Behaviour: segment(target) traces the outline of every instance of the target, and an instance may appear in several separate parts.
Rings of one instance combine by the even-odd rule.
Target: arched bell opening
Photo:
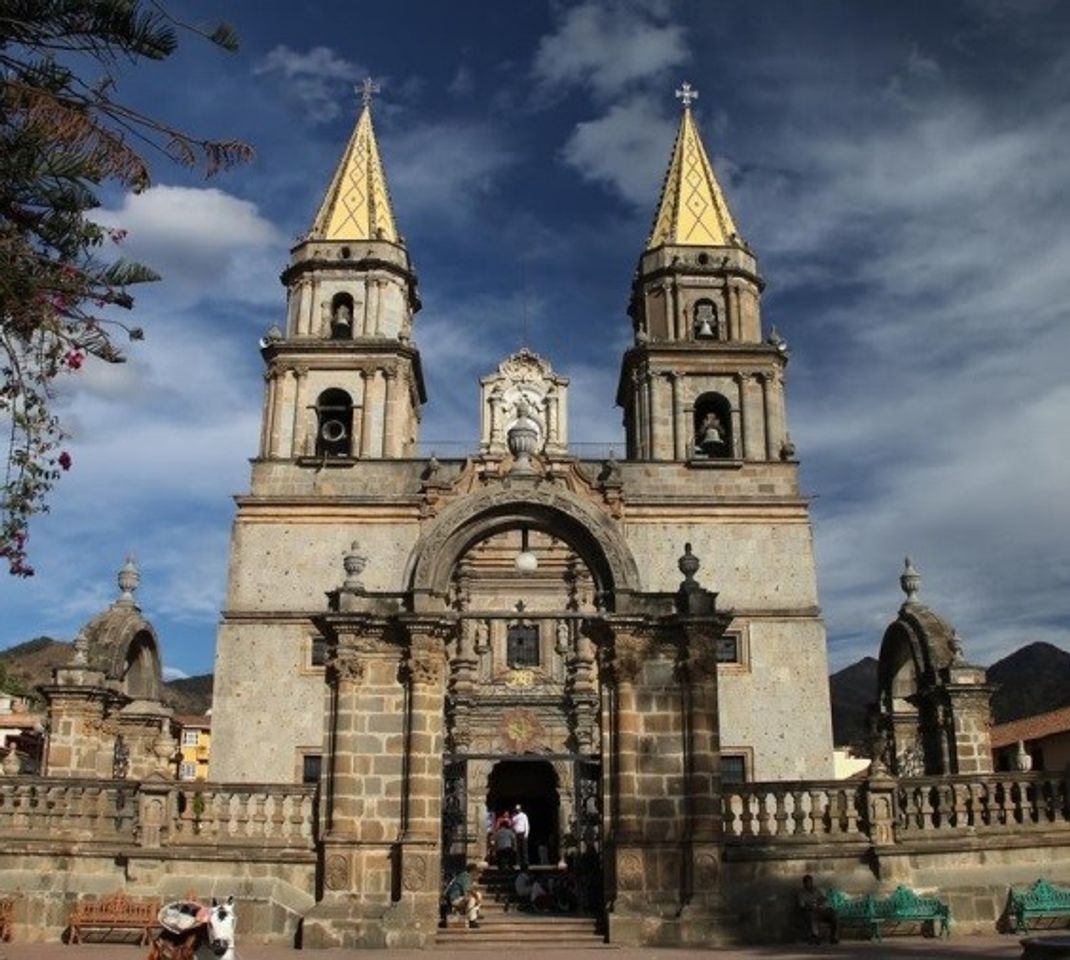
[[[727,398],[718,393],[707,392],[696,399],[693,411],[693,427],[694,431],[693,452],[695,457],[711,459],[731,459],[734,454],[734,444],[732,434],[732,414],[731,405]]]
[[[322,457],[348,457],[352,455],[353,413],[352,399],[346,391],[338,388],[332,388],[321,392],[315,405],[317,420],[316,455]]]
[[[346,292],[341,292],[332,297],[330,319],[330,339],[351,339],[353,335],[354,302],[352,296]]]

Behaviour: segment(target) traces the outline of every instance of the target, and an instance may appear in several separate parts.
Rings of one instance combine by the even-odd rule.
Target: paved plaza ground
[[[923,960],[927,958],[948,958],[952,960],[1008,960],[1022,956],[1017,936],[985,936],[963,936],[940,940],[917,937],[899,937],[880,943],[865,941],[845,941],[836,946],[773,945],[704,950],[682,949],[624,949],[604,948],[593,953],[609,952],[614,960],[780,960],[805,960],[816,957],[837,957],[843,960],[874,960],[887,957],[893,960]],[[237,960],[470,960],[499,954],[501,950],[489,949],[377,950],[303,950],[299,952],[283,947],[238,944]],[[24,944],[0,944],[0,960],[142,960],[147,952],[145,948],[125,945],[98,945]],[[573,960],[588,950],[508,947],[509,960]]]

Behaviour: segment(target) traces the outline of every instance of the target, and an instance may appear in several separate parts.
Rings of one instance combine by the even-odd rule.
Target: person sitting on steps
[[[445,927],[450,910],[466,916],[466,926],[471,929],[480,927],[478,922],[482,897],[482,893],[474,887],[479,877],[479,867],[475,862],[471,862],[451,880],[445,889],[440,910],[440,926]]]

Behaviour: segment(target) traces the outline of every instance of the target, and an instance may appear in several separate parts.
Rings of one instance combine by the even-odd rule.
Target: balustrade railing
[[[910,778],[898,781],[895,790],[896,830],[900,838],[913,838],[937,832],[969,830],[976,833],[1032,830],[1057,829],[1070,824],[1070,801],[1066,778],[1045,773],[1005,773],[967,776]]]
[[[854,841],[867,839],[862,828],[865,815],[864,801],[859,783],[854,781],[758,782],[735,788],[726,787],[723,794],[724,834],[728,840],[754,841],[781,840],[820,842]]]
[[[77,840],[90,840],[106,842],[133,842],[138,811],[137,784],[123,781],[91,781],[36,777],[0,780],[0,837],[7,839],[54,839],[60,837]]]
[[[219,785],[206,783],[186,785],[177,788],[177,814],[172,824],[168,843],[215,846],[219,845],[310,846],[314,841],[315,790],[314,786],[266,785]]]
[[[117,844],[146,847],[239,845],[249,848],[313,849],[316,808],[315,786],[298,785],[196,784],[103,780],[20,777],[0,780],[0,835],[5,842],[17,840]]]

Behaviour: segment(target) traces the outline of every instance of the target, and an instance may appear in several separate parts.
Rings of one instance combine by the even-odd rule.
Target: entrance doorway
[[[512,812],[519,803],[527,815],[530,823],[529,858],[532,865],[555,866],[561,858],[560,799],[556,773],[550,761],[512,758],[499,760],[494,766],[489,776],[486,806],[497,815],[504,811]]]

